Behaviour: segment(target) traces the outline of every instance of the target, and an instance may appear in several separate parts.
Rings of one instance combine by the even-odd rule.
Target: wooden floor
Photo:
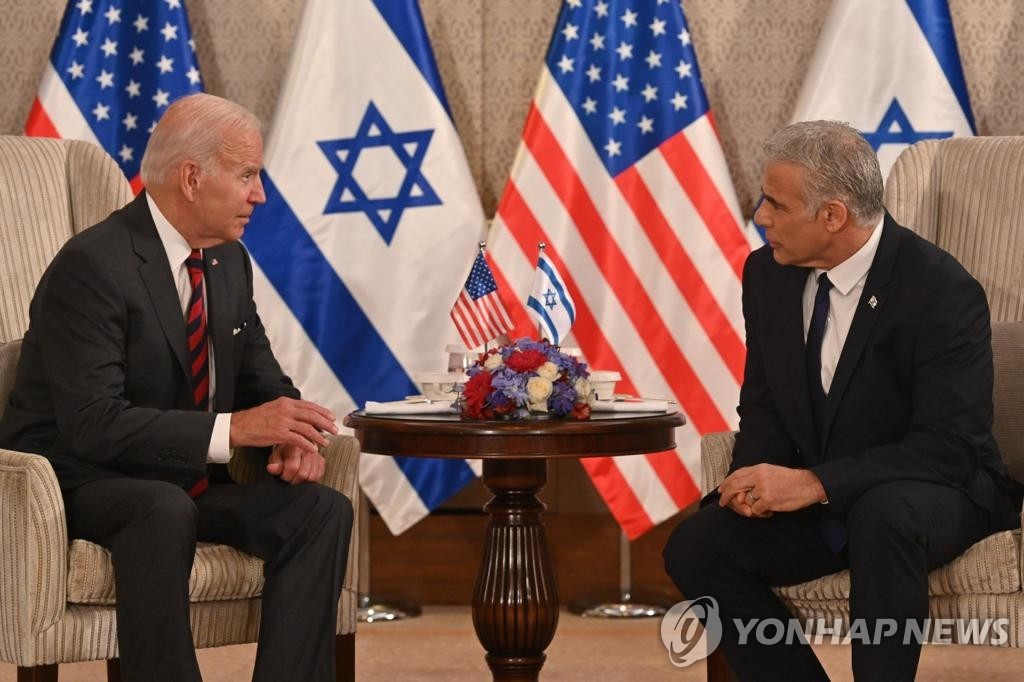
[[[471,624],[469,607],[428,606],[421,617],[400,622],[361,625],[357,637],[357,679],[361,682],[433,682],[484,681],[490,678]],[[563,611],[557,632],[541,676],[542,681],[585,682],[695,682],[704,680],[705,670],[702,662],[681,670],[673,667],[660,641],[658,619],[634,621],[612,621],[580,618]],[[917,678],[924,681],[959,682],[1016,682],[1024,678],[1024,651],[991,647],[947,646],[926,646]],[[251,678],[255,648],[254,644],[199,651],[200,664],[205,682],[239,682]],[[851,680],[848,646],[815,646],[831,678],[837,682]],[[104,678],[104,664],[97,662],[61,666],[61,682],[101,682]],[[15,682],[13,665],[0,664],[0,682]]]

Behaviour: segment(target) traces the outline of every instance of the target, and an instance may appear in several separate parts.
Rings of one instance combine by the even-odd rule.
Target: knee
[[[716,552],[715,547],[724,539],[722,534],[715,531],[714,517],[719,511],[716,506],[700,510],[692,516],[680,523],[670,536],[663,551],[666,572],[681,591],[686,595],[698,588],[696,584],[699,580],[699,576],[714,569]]]
[[[887,484],[868,490],[851,508],[846,519],[846,524],[852,560],[854,552],[861,554],[866,552],[877,558],[876,552],[883,552],[894,546],[905,550],[912,546],[925,544],[924,533],[919,518],[897,484]]]
[[[194,500],[181,488],[173,484],[157,481],[151,481],[145,496],[139,499],[139,516],[149,519],[153,523],[164,525],[168,527],[177,527],[195,529],[198,512]]]
[[[320,484],[310,484],[301,487],[303,494],[307,496],[312,503],[313,514],[325,523],[335,525],[343,531],[346,539],[351,531],[353,520],[353,506],[348,497],[333,488]]]
[[[139,538],[158,538],[160,547],[170,552],[181,552],[190,556],[194,551],[197,534],[198,513],[195,502],[178,486],[163,481],[140,481],[131,497],[122,500],[129,510],[123,532],[118,534],[134,544]]]

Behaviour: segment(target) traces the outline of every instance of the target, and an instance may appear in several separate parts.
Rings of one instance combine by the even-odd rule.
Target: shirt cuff
[[[225,464],[229,462],[231,458],[230,439],[230,427],[231,413],[217,413],[208,450],[207,459],[207,463],[214,463]]]

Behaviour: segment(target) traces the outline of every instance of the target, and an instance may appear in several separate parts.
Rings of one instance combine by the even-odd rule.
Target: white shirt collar
[[[865,277],[871,266],[879,244],[884,221],[884,215],[875,226],[867,242],[851,256],[841,263],[828,270],[815,268],[815,280],[819,277],[821,273],[826,272],[835,290],[845,296]]]
[[[173,272],[184,263],[191,253],[192,249],[178,230],[171,224],[160,210],[149,193],[147,191],[146,196],[148,206],[162,244]]]

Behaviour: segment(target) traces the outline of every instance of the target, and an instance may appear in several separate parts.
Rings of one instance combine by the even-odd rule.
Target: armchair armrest
[[[360,515],[365,511],[361,509],[362,497],[359,487],[358,465],[360,456],[360,445],[358,440],[350,435],[339,435],[331,438],[331,443],[322,451],[327,463],[322,483],[343,493],[351,501],[353,508],[353,527],[343,588],[357,595],[358,587],[359,546],[362,539],[358,531]]]
[[[735,432],[718,432],[703,436],[701,440],[701,455],[702,471],[701,492],[702,498],[720,485],[727,473],[731,464],[733,448],[736,436]]]
[[[52,467],[45,457],[0,448],[0,572],[0,648],[4,660],[19,660],[18,652],[5,650],[9,643],[18,648],[20,642],[35,640],[34,636],[52,626],[63,617],[66,600],[68,538],[63,499]]]

